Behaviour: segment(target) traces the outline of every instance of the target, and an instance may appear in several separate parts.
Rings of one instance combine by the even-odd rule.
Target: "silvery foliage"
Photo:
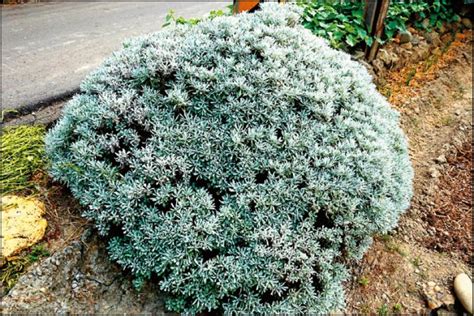
[[[47,150],[52,161],[51,174],[66,184],[86,208],[85,216],[95,222],[101,235],[113,232],[109,247],[111,258],[135,274],[137,287],[155,274],[162,290],[168,294],[167,308],[177,311],[196,312],[214,310],[220,311],[325,313],[343,307],[344,296],[341,284],[348,274],[344,264],[349,258],[360,258],[370,242],[372,234],[386,232],[394,227],[400,214],[410,205],[413,172],[408,157],[406,140],[399,126],[399,116],[376,90],[366,70],[344,53],[329,48],[325,41],[314,36],[298,24],[299,12],[295,6],[268,4],[259,12],[204,21],[193,27],[178,25],[129,41],[83,82],[80,94],[67,104],[62,118],[47,136]]]

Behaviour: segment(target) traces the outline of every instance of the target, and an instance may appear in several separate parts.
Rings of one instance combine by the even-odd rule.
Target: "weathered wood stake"
[[[369,34],[375,38],[381,38],[383,34],[384,28],[384,22],[389,8],[390,0],[366,0],[365,15],[365,22],[369,31]],[[379,48],[379,43],[376,39],[372,44],[372,46],[366,48],[365,55],[368,62],[370,62],[375,59]]]

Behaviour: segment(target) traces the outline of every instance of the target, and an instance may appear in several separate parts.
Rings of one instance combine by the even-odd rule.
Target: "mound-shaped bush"
[[[174,311],[326,312],[342,307],[344,302],[341,282],[348,275],[343,262],[363,254],[373,233],[388,231],[396,225],[398,217],[410,205],[412,173],[405,138],[400,128],[398,115],[376,90],[366,70],[347,55],[329,48],[325,42],[298,25],[299,14],[293,6],[266,5],[260,12],[204,21],[193,27],[175,26],[128,42],[82,83],[81,93],[66,106],[63,117],[47,136],[47,149],[52,162],[51,175],[67,184],[86,209],[85,215],[96,223],[100,233],[112,235],[109,247],[111,257],[137,277],[137,286],[152,278],[168,296],[167,307]]]

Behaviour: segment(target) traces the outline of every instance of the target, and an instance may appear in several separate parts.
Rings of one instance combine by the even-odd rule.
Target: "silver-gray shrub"
[[[400,214],[409,206],[413,175],[407,151],[407,142],[399,126],[399,115],[376,90],[366,70],[344,53],[329,48],[327,43],[299,25],[299,10],[291,6],[266,5],[258,13],[204,20],[196,26],[176,25],[153,34],[130,40],[82,83],[80,94],[67,104],[62,118],[47,136],[47,150],[52,161],[51,175],[66,184],[85,207],[85,216],[94,221],[100,233],[112,235],[109,247],[110,257],[135,275],[137,287],[153,277],[167,296],[167,308],[177,311],[198,312],[213,311],[325,313],[345,306],[342,282],[348,274],[344,263],[351,258],[359,258],[368,246],[374,233],[384,233],[396,226]]]

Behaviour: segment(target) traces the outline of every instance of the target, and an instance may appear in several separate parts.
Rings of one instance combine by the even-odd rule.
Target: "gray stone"
[[[462,18],[461,23],[462,23],[464,27],[471,29],[472,27],[472,21],[468,18]]]
[[[471,280],[469,276],[465,272],[457,275],[454,281],[454,289],[457,297],[465,309],[469,314],[473,314],[473,304],[472,297],[473,285]]]
[[[33,277],[32,272],[24,274],[8,294],[2,298],[0,308],[4,313],[19,314],[28,314],[33,313],[38,315],[51,314],[151,314],[161,315],[165,314],[163,301],[157,284],[147,284],[141,292],[137,291],[133,286],[131,276],[124,274],[119,266],[108,260],[106,245],[97,235],[90,230],[86,230],[81,240],[73,242],[63,250],[55,253],[51,257],[40,263],[38,270],[42,272]],[[55,262],[59,262],[58,267]]]
[[[413,46],[411,42],[407,42],[400,45],[400,46],[405,49],[410,50],[414,47]]]
[[[424,38],[425,36],[427,42],[434,45],[435,46],[440,46],[441,44],[440,38],[438,33],[434,31],[430,32],[426,32],[424,35]]]
[[[385,65],[390,65],[391,63],[390,56],[386,49],[380,49],[378,53],[378,58],[383,61]]]
[[[426,42],[422,42],[417,48],[417,51],[416,51],[419,57],[419,60],[423,60],[427,59],[430,55],[430,47]]]
[[[375,59],[372,63],[373,68],[376,74],[379,76],[384,72],[384,65],[383,61],[379,59]]]
[[[394,53],[388,50],[384,49],[380,49],[378,53],[378,59],[382,60],[384,64],[388,67],[393,66],[397,63],[399,59],[397,55]]]
[[[2,122],[2,126],[32,125],[39,124],[46,125],[48,126],[53,124],[60,116],[62,112],[63,107],[67,101],[60,101],[50,104],[47,106],[29,114],[21,116]]]
[[[402,31],[404,32],[400,32],[400,44],[408,43],[411,42],[412,38],[413,38],[412,34],[408,31]]]

